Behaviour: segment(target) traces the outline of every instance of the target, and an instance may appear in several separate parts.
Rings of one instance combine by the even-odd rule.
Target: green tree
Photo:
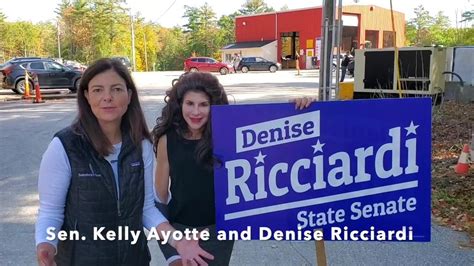
[[[127,40],[121,36],[127,34],[127,29],[126,25],[130,24],[126,11],[122,6],[125,0],[62,0],[56,12],[59,16],[61,32],[61,42],[63,43],[64,57],[69,59],[73,59],[84,62],[90,62],[98,58],[113,55],[117,52],[117,46],[119,51],[126,49],[120,49],[126,46],[122,43],[118,43],[118,41]]]
[[[8,60],[9,58],[21,56],[54,56],[54,47],[51,46],[51,39],[55,41],[54,26],[50,23],[40,23],[36,25],[30,22],[23,22],[1,22],[0,34],[1,52],[1,56],[4,60]]]
[[[58,57],[57,33],[56,25],[49,22],[41,22],[35,25],[38,30],[36,37],[40,40],[36,43],[41,46],[37,49],[39,51],[38,55],[46,57]]]
[[[132,37],[131,29],[133,22],[135,49],[135,58],[137,71],[155,69],[158,65],[158,59],[157,55],[161,41],[167,42],[158,38],[159,27],[152,23],[146,23],[139,13],[129,16],[128,11],[122,7],[124,0],[63,0],[59,5],[57,12],[59,17],[61,32],[61,41],[64,58],[73,59],[83,62],[89,63],[101,57],[118,56],[127,56],[132,60],[132,47],[131,49]],[[183,43],[181,40],[181,47]]]
[[[120,4],[124,2],[123,0],[92,0],[91,11],[93,11],[93,32],[92,39],[95,46],[93,51],[93,55],[95,58],[113,55],[114,50],[113,47],[118,37],[118,35],[122,33],[119,26],[121,22],[128,18],[126,11]]]
[[[430,38],[429,39],[431,43],[431,44],[435,44],[446,45],[449,43],[450,36],[446,34],[450,26],[450,22],[448,17],[444,15],[442,11],[441,11],[437,13],[437,14],[432,20],[432,24],[429,28],[429,33]]]
[[[6,60],[5,58],[4,43],[3,37],[5,34],[5,27],[4,22],[6,18],[2,11],[0,9],[0,63],[2,63]]]
[[[5,21],[6,17],[4,13],[0,10],[0,23],[3,23]]]
[[[156,70],[183,70],[183,62],[188,55],[187,46],[182,44],[186,42],[187,37],[180,28],[176,27],[169,29],[161,27],[158,27],[157,32],[157,42],[156,65]]]
[[[157,54],[159,42],[158,37],[158,27],[151,23],[146,23],[141,19],[135,23],[135,41],[136,59],[137,69],[141,71],[147,71],[152,70],[156,68],[157,58]]]
[[[470,28],[457,29],[456,32],[456,34],[455,43],[454,43],[449,46],[456,46],[454,45],[463,46],[473,46],[474,44],[474,27],[470,27]]]
[[[246,0],[246,1],[239,10],[240,15],[247,15],[258,14],[268,12],[272,12],[276,11],[271,7],[267,7],[269,6],[263,1],[265,0]]]
[[[451,28],[449,18],[439,11],[435,16],[431,16],[421,5],[415,9],[416,17],[409,21],[406,26],[406,36],[408,45],[420,46],[439,45],[449,46],[470,45],[474,45],[473,27],[467,28]]]
[[[447,43],[443,43],[443,45],[448,46],[470,46],[474,45],[474,27],[469,27],[471,28],[450,28],[444,32],[445,37],[444,38],[446,42]]]
[[[227,45],[235,42],[235,17],[239,14],[236,12],[230,15],[225,15],[221,16],[217,22],[218,27],[219,29],[217,38],[217,45],[220,49],[221,48]]]
[[[407,36],[411,45],[421,45],[421,46],[430,44],[429,29],[433,23],[432,17],[430,16],[429,11],[425,10],[423,6],[421,5],[415,8],[414,12],[416,16],[408,22],[407,27]]]
[[[92,18],[92,14],[90,14],[88,6],[88,1],[84,0],[73,0],[73,2],[66,0],[62,0],[62,1],[56,11],[59,17],[60,37],[63,58],[77,60],[81,62],[90,62],[92,58],[90,55],[92,48],[90,37],[92,36],[92,23],[88,20]]]
[[[204,5],[198,8],[185,6],[185,14],[182,16],[188,19],[188,23],[184,25],[184,31],[188,38],[187,45],[190,49],[190,54],[195,54],[203,56],[212,56],[217,49],[220,48],[214,38],[214,37],[218,35],[218,28],[215,13],[209,5],[206,2]]]
[[[463,12],[461,16],[464,18],[459,22],[470,22],[474,21],[474,10],[469,10],[471,11],[467,11]]]

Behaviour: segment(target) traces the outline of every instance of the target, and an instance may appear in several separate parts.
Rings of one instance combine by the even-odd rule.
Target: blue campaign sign
[[[425,98],[315,102],[308,108],[299,112],[292,103],[247,105],[212,106],[212,124],[214,155],[221,163],[214,168],[215,179],[216,227],[227,232],[248,232],[253,239],[290,239],[296,234],[297,239],[310,240],[305,237],[316,229],[321,229],[326,240],[385,240],[430,241],[431,140],[431,98]],[[275,232],[283,233],[285,237],[279,238]]]

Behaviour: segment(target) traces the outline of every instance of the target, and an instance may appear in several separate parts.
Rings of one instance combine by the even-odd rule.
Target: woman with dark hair
[[[182,230],[195,228],[199,230],[210,229],[210,240],[199,243],[204,249],[215,256],[210,265],[228,265],[230,260],[234,241],[218,241],[215,222],[214,181],[213,167],[215,162],[213,156],[210,109],[210,105],[227,105],[228,101],[226,93],[216,77],[208,73],[190,73],[179,80],[166,94],[165,100],[166,104],[152,132],[153,141],[157,162],[155,177],[155,188],[159,208],[166,206],[169,215],[168,219],[177,230]],[[180,257],[176,250],[168,245],[159,245],[169,265],[184,265],[188,263],[187,259]],[[308,97],[295,100],[297,109],[309,106],[312,100]]]
[[[83,74],[77,97],[78,105],[78,115],[72,125],[56,133],[43,156],[39,172],[39,184],[40,207],[36,230],[37,256],[39,265],[149,265],[150,257],[143,228],[156,229],[161,238],[165,233],[173,233],[174,229],[154,206],[153,195],[153,150],[148,130],[138,98],[137,90],[129,72],[119,60],[101,59],[92,64]],[[173,240],[168,242],[177,249],[180,255],[201,265],[206,265],[202,258],[212,259],[213,257],[199,247],[197,240]],[[61,231],[67,233],[68,239],[58,239]]]
[[[166,104],[162,111],[162,116],[157,119],[157,124],[152,132],[157,164],[155,175],[155,190],[158,197],[158,201],[168,205],[169,220],[177,230],[181,230],[197,228],[199,230],[209,229],[210,239],[201,243],[203,249],[214,255],[213,265],[228,265],[233,246],[233,241],[217,241],[215,226],[215,214],[212,145],[210,118],[210,106],[228,104],[226,93],[216,77],[208,73],[194,72],[182,77],[166,94],[165,100]],[[189,262],[180,257],[174,248],[167,244],[159,246],[170,265],[185,265]],[[170,202],[168,190],[171,178],[170,192],[172,196]]]

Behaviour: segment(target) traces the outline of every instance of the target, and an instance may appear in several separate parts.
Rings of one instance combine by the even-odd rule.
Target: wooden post
[[[324,239],[320,240],[316,240],[315,242],[316,252],[316,264],[319,266],[327,266],[327,263],[325,249]],[[314,231],[321,231],[322,233],[322,229],[317,229]]]

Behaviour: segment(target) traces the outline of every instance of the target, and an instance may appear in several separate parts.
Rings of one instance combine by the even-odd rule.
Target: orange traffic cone
[[[469,145],[465,144],[461,153],[457,164],[455,167],[455,172],[460,175],[467,175],[469,170],[469,161],[468,156],[469,158],[470,149]]]
[[[24,99],[30,99],[31,97],[30,93],[29,78],[27,70],[25,68],[24,88],[24,95],[21,97]]]
[[[35,100],[34,98],[33,103],[43,103],[46,101],[42,100],[41,95],[40,88],[37,75],[34,76],[35,92]]]

